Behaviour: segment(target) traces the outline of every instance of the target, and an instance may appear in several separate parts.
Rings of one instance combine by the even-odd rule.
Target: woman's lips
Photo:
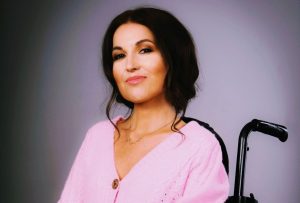
[[[137,84],[143,81],[146,77],[147,76],[132,76],[134,77],[130,77],[126,79],[126,83],[131,84]]]

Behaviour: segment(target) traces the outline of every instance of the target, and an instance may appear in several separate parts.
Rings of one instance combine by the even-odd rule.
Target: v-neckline
[[[111,155],[113,165],[113,169],[115,177],[119,180],[120,183],[124,183],[137,169],[138,168],[147,160],[152,159],[148,157],[157,157],[155,156],[161,153],[159,153],[161,149],[167,149],[164,147],[172,146],[173,141],[177,140],[178,136],[171,136],[173,135],[177,133],[178,132],[173,132],[171,133],[164,139],[149,151],[139,160],[132,166],[125,176],[124,176],[121,180],[117,169],[115,155],[114,136],[115,130],[114,126],[110,126],[112,127],[112,132],[113,136],[111,136],[111,140],[112,148],[111,146],[112,151]],[[179,130],[183,132],[193,121],[191,121],[187,123]],[[113,120],[114,124],[116,124],[119,120],[124,118],[122,116],[118,116],[114,119]]]

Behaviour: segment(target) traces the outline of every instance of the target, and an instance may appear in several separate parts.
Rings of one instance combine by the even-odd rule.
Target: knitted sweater
[[[222,153],[218,142],[213,134],[194,121],[188,123],[179,130],[186,136],[183,140],[181,134],[174,132],[144,156],[129,172],[120,182],[118,176],[115,166],[114,157],[114,146],[113,142],[114,126],[108,121],[103,121],[96,124],[89,129],[73,165],[58,203],[164,203],[169,203],[173,202],[180,203],[222,203],[227,199],[229,191],[229,181],[222,162]],[[118,118],[113,120],[116,122]]]

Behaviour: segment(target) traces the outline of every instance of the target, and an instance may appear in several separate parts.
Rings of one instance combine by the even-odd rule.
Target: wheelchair
[[[235,177],[234,196],[229,196],[225,203],[259,203],[251,192],[250,197],[244,196],[243,191],[244,193],[244,179],[246,159],[246,153],[249,149],[247,143],[247,139],[249,135],[252,131],[255,131],[270,135],[277,138],[282,142],[285,142],[288,138],[288,132],[286,127],[284,126],[268,122],[256,119],[254,119],[245,125],[242,129],[239,136],[238,148],[236,166]],[[192,121],[196,121],[200,125],[212,132],[220,144],[222,152],[222,161],[226,171],[229,175],[229,163],[228,154],[224,143],[221,137],[215,132],[213,128],[206,123],[198,120],[194,118],[186,117],[180,118],[186,123]]]

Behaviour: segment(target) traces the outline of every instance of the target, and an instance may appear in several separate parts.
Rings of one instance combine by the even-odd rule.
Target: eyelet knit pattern
[[[102,121],[90,128],[80,149],[71,170],[60,198],[59,203],[94,203],[98,202],[105,203],[170,203],[174,202],[179,203],[222,203],[227,199],[229,190],[229,181],[222,162],[222,153],[218,142],[210,132],[196,123],[192,121],[186,124],[181,130],[186,136],[183,142],[180,134],[174,133],[153,149],[140,160],[122,180],[118,182],[118,187],[112,189],[112,183],[118,176],[115,167],[114,160],[113,134],[115,129],[109,121]],[[115,121],[119,120],[119,117],[113,120]]]

